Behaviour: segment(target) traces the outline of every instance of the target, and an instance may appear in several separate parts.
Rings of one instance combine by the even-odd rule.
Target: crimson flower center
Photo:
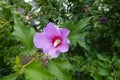
[[[60,44],[61,46],[61,42],[62,42],[60,37],[57,36],[53,38],[52,41],[53,45],[55,48],[59,46]]]

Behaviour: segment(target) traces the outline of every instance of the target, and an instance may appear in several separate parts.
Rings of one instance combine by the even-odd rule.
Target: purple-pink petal
[[[53,23],[48,23],[46,27],[45,26],[44,31],[45,35],[49,37],[50,38],[52,38],[57,35],[60,35],[60,33],[58,29],[57,29]]]
[[[67,52],[69,48],[68,44],[63,44],[57,48],[62,52]]]
[[[36,48],[42,48],[46,46],[44,45],[48,45],[50,43],[49,39],[47,39],[46,35],[45,37],[43,33],[36,33],[34,36],[34,37],[33,41]]]
[[[49,51],[50,50],[54,47],[51,45],[53,44],[49,43],[43,47],[43,53],[47,54]]]
[[[55,58],[59,56],[60,52],[59,50],[55,49],[51,49],[48,53],[48,54],[50,57],[51,58]]]
[[[62,28],[61,27],[60,31],[62,39],[66,39],[66,38],[70,32],[68,29]]]

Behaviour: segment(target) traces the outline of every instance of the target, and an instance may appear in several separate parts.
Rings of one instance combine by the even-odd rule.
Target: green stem
[[[31,59],[28,63],[23,66],[23,68],[24,68],[30,64],[31,62],[32,64],[32,61],[36,59],[38,57],[42,56],[42,54],[38,54],[40,55],[37,55]]]
[[[30,62],[31,64],[34,59],[35,61],[35,57],[33,58],[31,59],[33,60],[31,60],[26,64],[22,67],[24,68],[30,64]]]
[[[116,72],[112,64],[112,67],[114,75],[112,76],[114,76],[114,80],[118,80],[116,78]]]

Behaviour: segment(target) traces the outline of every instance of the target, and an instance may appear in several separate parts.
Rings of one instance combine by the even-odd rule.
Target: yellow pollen
[[[54,47],[58,46],[60,44],[61,40],[60,39],[56,39],[54,42]]]

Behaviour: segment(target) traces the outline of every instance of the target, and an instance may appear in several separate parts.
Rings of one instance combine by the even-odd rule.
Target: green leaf
[[[114,80],[113,76],[107,76],[106,80]]]
[[[17,65],[21,64],[21,62],[19,56],[16,56],[15,61],[15,62]]]
[[[70,40],[72,44],[76,46],[77,41],[78,42],[80,46],[86,49],[87,51],[89,49],[86,44],[86,42],[81,39],[87,35],[89,34],[85,32],[84,33],[74,34],[69,37]]]
[[[120,70],[115,72],[117,73],[112,76],[116,76],[117,80],[120,80]]]
[[[77,25],[76,23],[76,27],[78,27],[74,29],[74,33],[75,32],[79,30],[82,30],[84,27],[88,25],[88,23],[92,17],[86,17],[88,18],[81,19],[78,23]]]
[[[57,80],[71,80],[71,76],[70,75],[69,70],[72,68],[70,63],[68,61],[59,59],[53,59],[49,62],[48,67],[48,71],[54,75],[59,79]]]
[[[0,79],[1,80],[16,80],[17,76],[18,75],[12,74],[7,76],[6,76]]]
[[[109,72],[109,70],[102,68],[99,67],[98,70],[98,74],[102,76],[106,76],[110,75]]]
[[[81,41],[80,39],[78,42],[80,46],[86,49],[86,50],[90,50],[89,49],[85,42]]]
[[[65,27],[70,30],[70,35],[71,33],[75,28],[74,22],[72,21],[67,21],[63,23],[61,27]]]
[[[119,71],[120,69],[120,60],[116,59],[114,62],[115,69],[116,67]]]
[[[103,55],[97,54],[98,59],[102,61],[109,62],[109,59],[102,56]]]
[[[23,22],[22,22],[16,18],[14,18],[15,25],[14,26],[14,30],[15,30],[12,34],[19,40],[21,41],[24,46],[28,49],[31,49],[33,46],[33,37],[35,32],[33,28],[25,26]]]
[[[78,55],[71,57],[72,62],[73,61],[77,61],[83,63],[84,62],[84,58],[81,56],[76,56]]]
[[[25,72],[25,76],[26,80],[48,80],[54,77],[54,76],[47,71],[42,65],[39,60],[35,60],[33,61],[26,67]]]
[[[90,74],[94,79],[95,80],[102,80],[102,77],[96,72],[94,72]]]
[[[89,48],[86,44],[86,42],[81,40],[81,38],[82,38],[88,35],[89,33],[85,31],[84,30],[83,28],[88,25],[89,22],[92,17],[88,17],[86,18],[85,18],[81,20],[76,24],[72,21],[69,21],[63,24],[64,27],[65,25],[67,29],[68,28],[70,31],[69,38],[72,44],[72,45],[76,46],[77,43],[79,43],[79,45],[87,50],[89,50]]]
[[[70,35],[77,34],[75,33],[79,34],[80,31],[83,30],[84,27],[88,25],[89,22],[92,17],[89,17],[82,19],[76,24],[75,25],[74,21],[68,21],[61,25],[64,26],[68,29],[70,30]]]

